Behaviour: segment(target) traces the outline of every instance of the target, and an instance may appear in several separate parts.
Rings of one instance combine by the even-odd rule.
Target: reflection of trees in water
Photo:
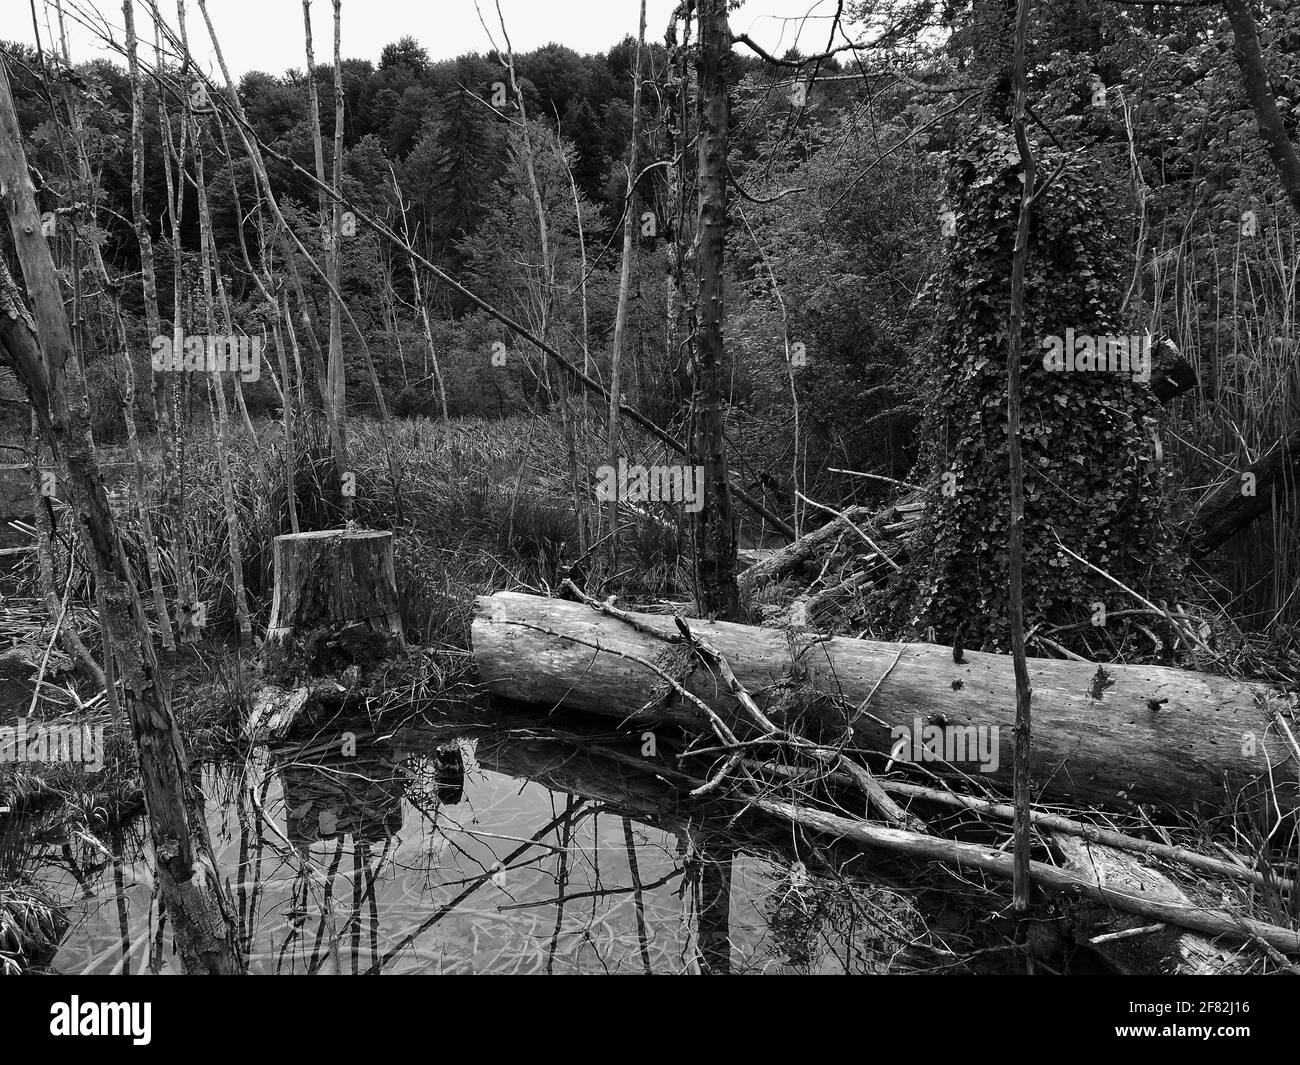
[[[358,745],[355,755],[346,752],[342,745],[332,745],[314,758],[288,761],[278,767],[282,784],[288,838],[293,845],[305,851],[318,841],[351,837],[355,841],[369,844],[385,842],[403,828],[402,801],[406,785],[405,775],[397,761],[391,744],[373,738]]]
[[[834,875],[846,858],[761,820],[736,819],[734,802],[685,802],[669,761],[640,758],[638,742],[615,733],[567,732],[560,726],[506,728],[499,723],[460,735],[447,728],[381,737],[357,726],[354,751],[335,743],[254,755],[239,770],[209,774],[204,788],[214,840],[235,899],[241,937],[254,972],[614,972],[879,971],[893,964],[909,968],[908,944],[924,935],[902,894],[876,883]],[[149,957],[151,969],[170,964],[169,930],[156,898],[143,905],[131,866],[141,841],[116,843],[115,890],[106,884],[111,858],[81,872],[102,905],[115,902],[121,943],[110,954],[82,960],[99,971]]]
[[[464,785],[452,770],[458,758],[435,755],[431,798],[417,760],[403,759],[390,741],[359,725],[354,729],[337,733],[346,740],[283,754],[274,767],[280,780],[285,832],[280,838],[292,848],[297,857],[283,939],[274,953],[274,971],[362,971],[381,954],[380,884],[393,862],[393,849],[404,822],[402,804],[405,799],[423,813],[447,796],[459,799]],[[263,801],[254,803],[255,819],[241,838],[241,872],[252,868],[255,886],[261,874],[260,850],[266,842]],[[254,934],[252,918],[258,911],[253,895],[242,926],[251,949]],[[312,848],[334,842],[324,869]],[[249,835],[255,841],[256,859],[247,861]]]
[[[791,863],[784,876],[773,885],[763,905],[774,949],[792,971],[803,974],[829,970],[863,974],[893,972],[914,967],[920,959],[909,957],[908,944],[924,938],[924,925],[910,900],[886,886],[855,879],[811,875],[802,860]]]
[[[728,975],[732,973],[730,926],[732,879],[735,850],[725,842],[714,838],[702,848],[692,863],[696,874],[693,878],[696,910],[698,914],[697,933],[700,970],[705,975]]]
[[[79,934],[94,917],[115,922],[117,935],[87,959],[96,972],[132,973],[132,958],[150,944],[150,968],[162,967],[161,953],[154,954],[148,925],[132,939],[128,905],[126,868],[144,853],[145,829],[141,818],[130,818],[105,826],[93,819],[94,810],[80,809],[71,818],[65,809],[56,806],[5,819],[0,825],[0,880],[10,883],[14,897],[0,896],[0,920],[0,937],[0,973],[18,953],[27,972],[67,970],[53,964],[62,945]],[[26,949],[14,952],[15,939],[34,932],[38,934],[38,941],[25,944]]]
[[[16,974],[28,969],[39,969],[48,965],[67,926],[67,920],[49,891],[33,879],[32,872],[36,863],[35,847],[27,839],[28,818],[15,817],[0,820],[0,975]],[[68,842],[64,841],[63,847],[72,876],[80,878],[81,874]]]

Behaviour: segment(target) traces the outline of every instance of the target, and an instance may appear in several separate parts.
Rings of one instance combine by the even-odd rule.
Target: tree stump
[[[280,535],[274,541],[274,597],[267,637],[268,643],[323,627],[341,627],[353,624],[363,625],[371,632],[387,634],[402,642],[402,625],[394,570],[392,533],[388,532],[347,529]]]
[[[383,687],[375,675],[406,653],[395,575],[391,532],[349,529],[279,535],[274,542],[274,594],[271,619],[261,655],[263,682],[254,696],[246,731],[256,745],[285,740],[301,716],[317,710],[338,711],[364,700],[367,685]]]

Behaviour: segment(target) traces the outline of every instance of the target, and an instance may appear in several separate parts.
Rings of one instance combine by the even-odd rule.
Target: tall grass
[[[1297,281],[1300,277],[1300,232],[1274,218],[1271,227],[1262,224],[1257,237],[1242,236],[1237,225],[1221,229],[1205,223],[1194,232],[1165,237],[1153,251],[1155,267],[1146,311],[1155,328],[1169,331],[1197,372],[1200,388],[1173,404],[1168,433],[1175,495],[1190,514],[1219,483],[1236,478],[1300,425],[1300,326],[1297,322]],[[1298,502],[1293,492],[1267,516],[1250,526],[1203,563],[1203,574],[1214,597],[1234,614],[1244,628],[1265,634],[1288,649],[1296,646],[1295,633],[1300,614],[1296,579],[1300,571],[1300,529],[1295,520]]]
[[[347,424],[349,464],[356,479],[352,518],[358,526],[393,531],[396,570],[408,638],[427,647],[466,648],[474,597],[510,586],[543,591],[555,588],[578,562],[587,586],[629,597],[690,597],[690,577],[685,516],[670,506],[650,504],[629,514],[620,535],[620,572],[607,572],[600,534],[601,510],[590,487],[605,446],[596,433],[576,440],[573,464],[580,480],[576,500],[565,427],[558,416],[519,416],[502,420],[459,419],[447,425],[419,417],[388,423],[356,419]],[[256,626],[267,625],[273,588],[273,538],[291,531],[286,480],[287,451],[281,424],[269,420],[256,425],[256,440],[241,426],[233,426],[229,460],[234,481],[244,580]],[[210,624],[226,629],[234,618],[234,601],[215,445],[210,433],[193,432],[186,441],[184,483],[190,555]],[[299,419],[293,471],[300,531],[342,527],[343,517],[338,479],[322,421],[311,417]],[[176,583],[174,522],[158,503],[159,460],[156,453],[149,457],[150,506],[162,549],[163,580],[170,598]],[[143,544],[129,483],[122,482],[113,492],[129,553],[145,575]],[[594,531],[595,548],[584,553],[580,525]],[[663,461],[652,454],[638,461]]]

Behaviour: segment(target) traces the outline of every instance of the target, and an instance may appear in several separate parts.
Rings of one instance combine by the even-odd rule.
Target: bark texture
[[[228,900],[219,882],[201,809],[191,790],[183,742],[169,703],[134,576],[123,550],[92,440],[89,407],[64,308],[59,278],[41,228],[6,71],[0,64],[0,202],[7,217],[26,286],[35,304],[34,320],[28,318],[15,291],[0,294],[4,309],[0,351],[28,388],[32,403],[57,457],[66,464],[78,521],[83,527],[103,593],[105,632],[111,646],[104,658],[116,657],[128,716],[138,752],[158,882],[172,920],[176,945],[187,973],[236,973],[244,971]]]
[[[698,290],[694,415],[695,421],[694,453],[704,472],[704,501],[697,520],[697,579],[702,612],[714,617],[735,617],[738,609],[736,570],[737,545],[725,434],[723,319],[728,111],[725,61],[731,47],[725,0],[699,0],[698,15],[700,40],[697,66],[699,89],[697,252]]]
[[[1031,765],[1037,798],[1082,804],[1144,802],[1221,808],[1273,775],[1278,803],[1289,809],[1297,805],[1297,771],[1288,746],[1269,726],[1265,686],[1164,667],[1109,665],[1031,658],[1027,666],[1036,704]],[[692,628],[726,658],[740,683],[767,709],[782,704],[795,686],[837,701],[862,750],[889,755],[892,728],[934,725],[997,727],[1000,755],[996,770],[985,775],[971,761],[957,766],[969,775],[1003,785],[1010,783],[1015,681],[1010,657],[969,651],[955,664],[951,647],[833,638],[719,622],[691,621]],[[671,663],[681,657],[668,643],[586,605],[513,593],[478,598],[471,636],[480,679],[494,696],[612,716],[630,726],[665,722],[698,731],[708,727],[697,708],[669,692],[661,677],[643,664],[650,661],[672,674],[731,726],[742,728],[745,720],[720,678],[700,666],[685,675]],[[672,617],[633,613],[638,625],[670,637],[677,633]],[[943,771],[941,763],[926,761],[923,767]]]
[[[277,536],[274,542],[275,591],[267,639],[274,640],[320,627],[362,623],[369,631],[402,637],[402,624],[394,570],[392,533],[360,530],[329,530]]]

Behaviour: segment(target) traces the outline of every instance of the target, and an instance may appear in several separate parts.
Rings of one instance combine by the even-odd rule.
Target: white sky
[[[378,60],[383,46],[407,34],[416,38],[434,60],[491,47],[472,0],[342,0],[343,57]],[[640,0],[499,0],[515,52],[524,52],[555,40],[582,53],[602,51],[637,29]],[[233,76],[258,69],[275,74],[304,65],[301,0],[208,0],[208,7]],[[805,54],[825,49],[836,5],[835,0],[748,0],[730,17],[733,33],[746,33],[778,55],[796,42]],[[74,63],[103,56],[121,59],[82,24],[88,17],[108,24],[117,40],[122,40],[122,0],[61,0]],[[34,43],[29,0],[0,0],[6,16],[0,35]],[[312,0],[314,46],[318,62],[328,61],[332,47],[332,0]],[[196,0],[187,0],[190,47],[210,73],[217,72]],[[647,39],[662,40],[676,0],[647,0]],[[54,0],[34,0],[44,46],[50,48],[46,22],[58,32]],[[144,3],[136,0],[137,28],[146,50],[152,43],[152,29]],[[500,43],[494,0],[480,0],[486,21]],[[160,0],[160,11],[175,26],[176,0]]]

